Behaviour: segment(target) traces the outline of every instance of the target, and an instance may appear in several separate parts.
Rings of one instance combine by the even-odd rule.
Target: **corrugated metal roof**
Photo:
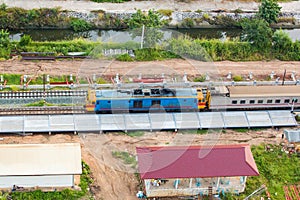
[[[244,127],[247,128],[253,127],[298,126],[298,124],[291,112],[287,110],[281,110],[279,111],[273,110],[271,111],[244,111],[222,112],[194,112],[172,113],[146,113],[100,114],[58,115],[43,115],[21,116],[0,116],[0,133],[25,133],[48,132],[56,132],[60,133],[64,132],[109,131],[120,130],[124,131],[135,130],[144,130],[183,129],[226,128]]]
[[[81,151],[79,143],[64,143],[60,144],[4,144],[0,145],[0,176],[19,175],[49,175],[53,174],[57,175],[62,174],[81,174],[82,171],[81,166]]]
[[[282,96],[287,97],[291,96],[292,97],[296,96],[300,96],[300,86],[296,85],[285,85],[281,86],[276,86],[278,87],[270,86],[228,86],[228,89],[230,93],[230,97],[256,97],[260,96],[265,97],[271,97]]]
[[[213,177],[247,176],[254,176],[259,175],[259,173],[252,155],[249,145],[218,145],[214,146],[191,146],[179,147],[175,146],[171,147],[138,147],[136,148],[138,159],[139,172],[142,179],[170,178]]]

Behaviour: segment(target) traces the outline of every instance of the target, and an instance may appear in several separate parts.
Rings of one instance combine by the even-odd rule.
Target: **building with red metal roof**
[[[247,176],[255,176],[260,175],[251,152],[250,145],[227,145],[205,146],[176,146],[154,147],[136,147],[140,177],[144,180],[147,197],[161,196],[191,196],[209,193],[208,188],[211,188],[212,193],[223,193],[227,192],[240,193],[244,191]]]

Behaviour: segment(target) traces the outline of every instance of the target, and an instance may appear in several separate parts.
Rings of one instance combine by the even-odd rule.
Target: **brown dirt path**
[[[8,73],[32,75],[41,68],[38,74],[49,74],[50,76],[59,75],[70,75],[68,74],[78,75],[82,77],[95,75],[99,76],[114,77],[117,73],[121,75],[131,75],[137,78],[140,73],[144,76],[150,75],[155,76],[159,76],[163,73],[167,74],[178,74],[182,76],[185,72],[189,76],[193,76],[207,73],[216,75],[220,78],[225,78],[230,71],[233,75],[239,75],[248,76],[249,72],[253,72],[254,79],[260,80],[264,76],[268,76],[273,70],[277,76],[282,76],[286,68],[287,72],[286,77],[290,80],[291,73],[295,71],[297,77],[300,73],[300,61],[263,61],[241,62],[221,61],[223,62],[201,62],[189,60],[176,59],[160,61],[140,62],[125,62],[102,60],[69,60],[47,61],[22,61],[15,59],[6,61],[0,61],[0,74]]]

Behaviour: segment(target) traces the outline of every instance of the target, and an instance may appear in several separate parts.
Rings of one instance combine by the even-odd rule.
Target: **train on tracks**
[[[274,85],[272,86],[233,86],[209,88],[150,88],[97,90],[89,91],[88,96],[88,102],[85,109],[89,112],[104,113],[141,112],[158,112],[162,111],[171,112],[204,111],[237,110],[277,109],[289,109],[293,110],[300,107],[300,86],[296,85]]]

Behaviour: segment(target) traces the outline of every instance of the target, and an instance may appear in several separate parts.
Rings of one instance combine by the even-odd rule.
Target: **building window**
[[[242,100],[241,99],[240,104],[245,104],[246,102],[246,100]]]
[[[290,101],[290,99],[286,99],[285,98],[284,103],[289,103]]]
[[[272,103],[272,99],[268,99],[267,101],[268,105],[270,103]]]
[[[262,104],[263,102],[263,100],[258,100],[258,104]]]
[[[282,101],[280,99],[276,99],[275,102],[276,103],[280,103]]]
[[[237,100],[233,100],[232,103],[233,104],[237,104]]]
[[[255,102],[255,100],[250,100],[249,102],[250,104],[254,104]]]

